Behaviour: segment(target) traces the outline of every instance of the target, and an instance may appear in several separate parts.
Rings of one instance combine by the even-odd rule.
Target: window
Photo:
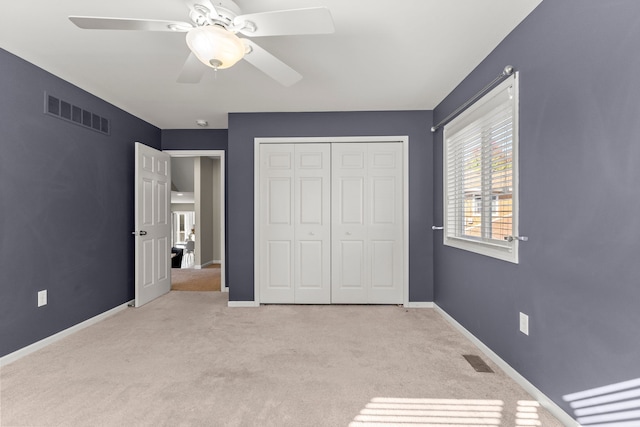
[[[509,238],[517,235],[518,205],[517,201],[518,163],[518,90],[516,73],[504,81],[444,127],[444,180],[444,244],[512,262],[518,263],[518,240]]]
[[[195,212],[191,211],[174,211],[172,214],[173,233],[172,234],[172,245],[183,243],[190,239],[191,230],[195,227]]]

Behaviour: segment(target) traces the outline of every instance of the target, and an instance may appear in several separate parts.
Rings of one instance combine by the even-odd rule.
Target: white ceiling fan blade
[[[309,34],[327,34],[335,32],[332,16],[328,8],[324,7],[313,7],[315,8],[296,9],[241,15],[234,18],[234,27],[238,29],[242,34],[252,37]]]
[[[152,31],[173,31],[184,32],[194,27],[190,24],[185,22],[175,21],[154,20],[144,19],[120,18],[101,17],[79,16],[69,16],[69,19],[78,27],[84,29],[115,30],[129,30]]]
[[[268,52],[250,40],[246,39],[241,39],[245,45],[250,47],[251,51],[244,56],[245,60],[284,86],[290,86],[296,83],[302,79],[302,75]]]
[[[198,59],[195,54],[191,53],[190,54],[185,62],[185,63],[177,80],[178,83],[198,83],[202,78],[206,70],[206,68]]]

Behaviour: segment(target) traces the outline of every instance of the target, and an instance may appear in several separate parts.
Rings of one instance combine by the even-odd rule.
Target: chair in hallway
[[[194,255],[195,243],[193,240],[188,240],[185,245],[185,249],[184,250],[186,259],[185,261],[189,264],[187,265],[192,265],[195,261]]]

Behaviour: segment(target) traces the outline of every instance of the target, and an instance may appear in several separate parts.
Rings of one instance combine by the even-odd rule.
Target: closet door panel
[[[294,222],[294,165],[293,146],[289,144],[265,144],[260,146],[260,241],[260,302],[265,303],[294,303],[294,239],[295,235]]]
[[[397,304],[403,303],[403,208],[403,169],[402,143],[370,143],[368,147],[368,162],[369,202],[367,207],[368,241],[369,264],[371,280],[371,285],[368,295],[368,302],[386,304],[392,303]]]
[[[336,303],[367,303],[370,278],[370,271],[367,238],[366,213],[368,200],[367,165],[367,144],[359,143],[347,143],[345,144],[333,144],[332,149],[332,282],[331,302]]]
[[[294,303],[324,304],[330,303],[330,291],[331,276],[330,253],[331,249],[330,240],[331,220],[330,201],[331,159],[330,155],[331,149],[331,144],[296,144],[294,149],[295,159],[295,177],[294,224],[295,232]]]

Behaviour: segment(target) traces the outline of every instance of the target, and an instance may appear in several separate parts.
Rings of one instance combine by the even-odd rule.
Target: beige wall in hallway
[[[207,157],[197,157],[194,163],[194,186],[196,225],[195,258],[195,265],[202,265],[210,263],[214,260],[213,248],[214,248],[213,238],[214,234],[214,228],[212,219],[214,214],[213,181],[213,160]]]
[[[213,161],[213,178],[212,182],[213,188],[212,187],[213,195],[213,214],[212,218],[213,236],[213,260],[217,261],[221,260],[222,253],[221,250],[221,214],[220,210],[221,204],[221,193],[220,189],[221,181],[221,163],[219,158],[215,158]]]

